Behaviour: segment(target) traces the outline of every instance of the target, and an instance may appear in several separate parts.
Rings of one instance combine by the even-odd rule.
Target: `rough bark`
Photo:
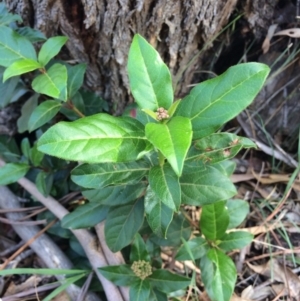
[[[67,1],[59,0],[6,0],[9,9],[21,15],[25,24],[41,30],[48,37],[59,34],[63,34],[69,37],[67,58],[89,63],[85,82],[88,87],[111,102],[115,113],[121,113],[125,105],[130,99],[128,91],[128,79],[126,70],[127,54],[134,33],[139,33],[147,38],[150,43],[157,48],[170,68],[172,73],[175,78],[185,69],[189,62],[205,44],[213,38],[228,21],[228,19],[236,5],[237,0],[222,1],[210,0],[112,0],[71,0]],[[193,69],[199,65],[202,57],[198,58],[185,74],[184,78],[177,87],[177,94],[185,94],[193,76]]]

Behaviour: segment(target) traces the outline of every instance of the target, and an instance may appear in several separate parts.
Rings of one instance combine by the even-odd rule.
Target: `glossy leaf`
[[[193,150],[193,154],[189,152],[189,158],[194,158],[198,160],[202,160],[208,162],[212,164],[226,160],[230,159],[236,156],[239,151],[243,148],[251,148],[257,145],[247,138],[241,137],[231,133],[216,133],[203,138],[195,142]]]
[[[149,225],[154,233],[159,236],[165,238],[169,226],[173,218],[173,210],[164,204],[157,196],[150,187],[148,187],[145,198],[145,211],[147,220]]]
[[[0,26],[0,65],[5,67],[9,67],[13,63],[18,60],[25,59],[31,59],[36,61],[36,53],[34,48],[32,44],[25,38],[21,36],[15,32],[10,28],[5,26]]]
[[[132,270],[130,265],[119,265],[117,266],[107,266],[99,268],[98,269],[101,274],[107,279],[119,286],[129,286],[139,280],[140,278],[137,277]]]
[[[205,288],[211,300],[218,301],[229,301],[232,295],[235,284],[236,278],[236,269],[234,264],[230,258],[220,251],[216,249],[210,249],[206,256],[202,257],[200,261],[201,278],[204,283]]]
[[[0,168],[0,185],[7,185],[13,183],[17,181],[21,178],[26,175],[27,172],[30,168],[31,167],[26,164],[22,163],[9,163],[1,167]]]
[[[207,165],[204,169],[200,168],[198,172],[197,166],[194,170],[193,168],[185,169],[182,176],[180,180],[182,196],[182,203],[197,206],[214,203],[222,200],[226,200],[236,194],[236,190],[229,178],[225,176],[219,171],[215,168],[211,166]]]
[[[155,166],[151,168],[148,178],[149,184],[152,190],[159,200],[164,204],[174,211],[178,211],[181,204],[181,190],[178,176],[174,172],[169,164],[165,164],[162,166]]]
[[[149,300],[150,290],[150,284],[148,280],[146,279],[144,280],[140,279],[130,285],[129,295],[130,299],[130,301],[142,301]]]
[[[131,204],[115,207],[113,207],[109,210],[105,224],[105,235],[107,244],[112,251],[116,252],[129,245],[140,228],[142,226],[144,218],[144,208],[143,199],[141,199]]]
[[[3,81],[5,81],[10,78],[14,76],[20,75],[34,70],[38,69],[42,67],[39,63],[34,60],[30,59],[19,59],[21,60],[16,61],[6,69],[3,75]]]
[[[149,109],[153,111],[161,107],[168,109],[171,105],[173,101],[173,93],[171,76],[168,68],[164,63],[157,52],[144,38],[137,34],[136,34],[133,39],[129,52],[128,61],[128,72],[131,91],[138,105],[143,109]]]
[[[145,128],[146,136],[151,143],[165,156],[175,172],[180,177],[182,172],[184,161],[191,143],[192,135],[192,131],[191,124],[189,119],[178,116],[171,119],[167,124],[159,123],[148,123]]]
[[[204,238],[200,237],[199,237],[194,238],[189,240],[178,249],[176,256],[176,260],[182,261],[185,260],[193,260],[193,261],[200,258],[206,254],[208,250],[208,246],[209,246],[207,242]],[[191,257],[192,254],[192,259]]]
[[[130,262],[132,262],[142,260],[149,262],[150,262],[150,257],[148,253],[146,245],[143,239],[139,233],[137,233],[131,246],[130,258]]]
[[[96,202],[92,202],[77,207],[75,210],[65,216],[61,221],[61,226],[65,228],[74,229],[87,228],[92,227],[104,220],[106,218],[109,208],[109,207]]]
[[[221,239],[221,241],[218,247],[226,252],[231,251],[235,249],[240,249],[246,246],[251,243],[253,239],[253,235],[250,233],[246,231],[236,231],[234,232],[226,233]]]
[[[94,190],[90,190],[82,191],[82,193],[86,198],[92,202],[97,202],[103,205],[112,206],[118,206],[127,204],[140,197],[143,195],[146,188],[146,185],[143,183],[137,183],[139,184],[124,186],[112,186]]]
[[[33,80],[32,84],[32,88],[37,92],[54,98],[63,100],[67,100],[67,70],[65,66],[61,64],[54,64],[44,73],[38,76]]]
[[[83,187],[90,188],[94,188],[98,189],[110,185],[125,185],[139,183],[142,178],[149,172],[149,167],[146,162],[141,160],[136,162],[120,163],[110,163],[88,164],[83,164],[73,169],[71,177],[72,181],[79,185]]]
[[[38,57],[38,61],[44,66],[46,66],[51,59],[58,54],[61,49],[66,42],[67,42],[68,38],[64,36],[55,36],[57,37],[52,37],[47,40],[42,46],[39,52]]]
[[[226,206],[227,206],[230,219],[228,227],[228,229],[232,229],[235,228],[241,224],[244,220],[249,212],[249,203],[243,200],[235,199],[231,200],[226,201]]]
[[[166,270],[158,269],[160,270],[155,270],[147,279],[149,280],[151,285],[160,291],[167,293],[170,293],[181,289],[185,289],[190,283],[190,279],[177,274],[174,274],[167,270]]]
[[[69,99],[73,99],[72,98],[80,88],[82,86],[86,69],[86,64],[77,64],[79,65],[72,66],[68,68],[68,80],[67,84],[68,96]]]
[[[149,145],[145,137],[142,124],[132,118],[116,117],[105,114],[97,114],[89,117],[82,118],[73,122],[60,122],[49,129],[40,139],[38,143],[40,151],[50,155],[59,157],[66,160],[73,160],[92,163],[109,162],[123,162],[136,160],[146,152]]]
[[[9,13],[6,7],[5,3],[0,3],[0,25],[8,25],[13,22],[22,22],[22,18],[18,15]]]
[[[206,239],[212,240],[216,240],[221,238],[225,233],[227,229],[229,222],[229,216],[225,201],[220,201],[222,202],[217,202],[212,204],[203,206],[199,225],[202,233],[203,233]]]
[[[213,133],[225,123],[236,116],[250,104],[261,89],[270,70],[269,66],[259,63],[248,63],[237,65],[229,68],[226,72],[219,76],[201,83],[192,89],[189,95],[184,98],[180,103],[175,113],[176,116],[183,116],[191,119],[193,131],[193,139],[199,139]]]
[[[3,78],[4,68],[2,67],[0,67],[0,96],[1,94],[0,103],[0,108],[4,108],[5,107],[11,102],[13,95],[15,95],[16,91],[17,90],[15,90],[17,86],[19,81],[19,77],[15,77],[11,78],[4,82],[3,83]]]
[[[46,123],[50,120],[57,114],[61,107],[61,103],[58,102],[54,100],[46,100],[34,109],[29,119],[28,124],[28,130],[31,132],[40,127]]]
[[[28,123],[31,115],[35,108],[37,107],[38,103],[39,94],[34,93],[29,99],[25,100],[27,101],[23,104],[21,111],[21,117],[17,120],[18,132],[21,133],[22,133],[28,130]]]

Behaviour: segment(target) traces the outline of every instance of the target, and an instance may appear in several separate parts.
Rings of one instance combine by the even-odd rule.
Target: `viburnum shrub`
[[[186,97],[175,101],[170,72],[155,49],[140,34],[134,36],[128,55],[128,73],[131,92],[137,105],[135,116],[115,116],[105,113],[98,113],[103,104],[99,98],[81,88],[86,67],[84,63],[72,66],[54,59],[68,39],[62,36],[45,39],[38,32],[28,28],[18,32],[7,25],[20,19],[6,21],[0,18],[0,65],[6,68],[2,75],[5,84],[22,74],[35,71],[32,86],[34,93],[30,100],[30,110],[22,111],[21,122],[29,132],[35,132],[38,138],[37,142],[24,139],[21,144],[22,154],[15,154],[7,148],[1,154],[9,163],[0,169],[1,185],[9,184],[26,175],[32,178],[42,193],[57,195],[73,190],[81,190],[86,201],[62,219],[61,228],[74,229],[92,227],[105,219],[105,235],[107,244],[112,251],[130,251],[126,265],[100,267],[100,272],[108,279],[118,285],[130,287],[130,300],[167,300],[169,293],[177,291],[177,297],[191,282],[190,278],[162,269],[161,247],[168,247],[176,253],[175,260],[191,260],[201,269],[201,279],[211,300],[228,301],[233,292],[237,275],[235,265],[226,252],[244,247],[252,241],[252,234],[234,229],[245,219],[249,209],[245,201],[231,198],[235,196],[236,190],[230,179],[235,167],[231,159],[243,148],[256,147],[251,140],[234,134],[219,131],[223,124],[235,117],[251,103],[261,88],[269,72],[267,65],[256,63],[246,63],[231,67],[221,75],[196,85]],[[198,225],[193,224],[184,209],[184,205],[196,206],[201,213]],[[37,55],[33,43],[44,41]],[[55,123],[57,113],[68,120]]]

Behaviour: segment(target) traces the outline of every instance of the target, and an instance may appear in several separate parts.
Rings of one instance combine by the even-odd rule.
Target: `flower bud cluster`
[[[158,108],[156,113],[157,115],[157,120],[160,121],[166,119],[168,119],[169,118],[168,111],[162,107],[161,107],[159,108]]]
[[[137,277],[138,277],[143,280],[152,274],[152,268],[149,262],[147,262],[143,260],[139,260],[134,262],[133,263],[131,267],[131,268]]]

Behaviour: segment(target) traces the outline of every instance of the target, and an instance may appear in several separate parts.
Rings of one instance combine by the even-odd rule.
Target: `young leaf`
[[[190,283],[190,279],[177,274],[174,274],[167,270],[166,270],[158,269],[160,270],[155,270],[147,279],[149,280],[151,285],[160,291],[167,293],[170,293],[181,289],[185,289]]]
[[[182,261],[185,260],[193,260],[193,261],[200,258],[206,254],[208,250],[208,246],[209,246],[207,242],[204,238],[200,237],[196,237],[196,238],[189,240],[178,249],[176,256],[176,260]],[[193,257],[191,259],[191,253]]]
[[[226,160],[230,159],[236,156],[239,151],[243,148],[247,148],[256,147],[256,144],[247,138],[241,137],[231,133],[216,133],[203,138],[195,142],[192,155],[189,151],[189,159],[196,158],[204,161],[208,161],[212,164]]]
[[[37,92],[54,98],[63,100],[67,100],[67,70],[65,66],[61,64],[54,64],[44,73],[38,76],[33,80],[32,84],[32,88]]]
[[[67,71],[68,71],[68,78],[67,87],[68,95],[68,99],[72,99],[72,98],[80,88],[82,86],[85,72],[86,70],[86,64],[77,64],[79,65],[71,66],[69,67]]]
[[[149,180],[149,184],[152,190],[160,201],[174,211],[178,211],[181,204],[181,190],[178,176],[174,172],[169,164],[165,164],[162,166],[155,166],[151,168],[149,174],[148,178]]]
[[[160,124],[152,123],[148,123],[145,128],[146,136],[151,143],[166,157],[169,163],[172,167],[176,174],[180,177],[182,172],[184,161],[191,143],[192,135],[192,131],[191,124],[189,119],[178,116],[171,119],[167,124],[159,123]]]
[[[40,127],[46,123],[50,120],[57,114],[61,107],[61,103],[58,102],[54,100],[47,100],[43,102],[40,105],[34,109],[29,119],[28,124],[28,130],[31,132]]]
[[[137,281],[130,285],[130,289],[129,293],[130,301],[142,301],[149,300],[150,290],[150,284],[148,280],[147,279],[143,280],[142,279],[138,279]]]
[[[150,257],[147,250],[146,245],[143,239],[138,232],[135,236],[134,240],[131,247],[130,258],[130,262],[132,262],[142,260],[149,262],[150,262]]]
[[[173,218],[173,210],[164,204],[157,196],[150,187],[148,187],[145,198],[145,211],[147,220],[149,225],[154,233],[159,236],[165,238],[169,226]]]
[[[148,164],[144,161],[140,160],[136,162],[120,163],[110,163],[88,164],[83,164],[73,169],[71,177],[72,181],[79,185],[83,187],[90,188],[94,188],[98,189],[110,185],[125,185],[139,183],[142,178],[148,173],[149,169]]]
[[[142,225],[144,218],[144,208],[143,199],[142,199],[130,204],[117,207],[113,207],[109,210],[105,224],[105,235],[107,244],[112,251],[115,252],[119,251],[130,243]]]
[[[106,278],[112,282],[119,286],[130,286],[138,280],[140,279],[135,275],[130,266],[131,265],[120,265],[116,266],[107,266],[99,268],[98,269],[101,274]]]
[[[38,57],[38,61],[44,66],[46,66],[49,61],[55,56],[58,54],[61,49],[68,39],[67,37],[63,36],[55,36],[57,37],[52,37],[47,40],[42,46],[39,52]]]
[[[148,151],[149,145],[145,137],[142,124],[136,120],[126,117],[116,117],[105,114],[98,114],[88,117],[82,118],[73,122],[61,122],[50,128],[47,132],[43,134],[38,143],[39,150],[47,154],[67,160],[73,160],[92,163],[109,162],[119,162],[134,161]]]
[[[221,301],[229,301],[232,295],[236,280],[236,269],[234,264],[230,258],[220,251],[216,249],[211,249],[205,256],[201,258],[200,262],[200,266],[202,278],[206,290],[209,296],[212,300]]]
[[[16,61],[6,69],[3,75],[3,81],[5,81],[10,78],[14,76],[20,75],[34,70],[38,69],[42,67],[39,63],[31,59],[23,59]]]
[[[235,199],[231,200],[229,200],[225,203],[228,209],[228,213],[230,218],[229,224],[227,229],[232,229],[240,225],[246,217],[249,212],[249,203],[243,200]]]
[[[15,32],[10,28],[5,26],[0,26],[0,66],[8,67],[14,62],[21,59],[31,59],[36,61],[36,53],[34,48],[32,44],[25,38],[21,36]]]
[[[31,167],[26,164],[22,163],[9,163],[1,167],[0,168],[0,185],[7,185],[15,182],[21,178],[26,175],[27,172],[30,168]]]
[[[146,187],[144,183],[137,183],[139,184],[124,186],[112,186],[104,188],[93,190],[88,190],[81,192],[89,201],[101,203],[102,205],[113,206],[118,206],[127,204],[140,197],[144,194]]]
[[[225,201],[220,201],[222,202],[217,202],[213,204],[203,206],[199,226],[206,239],[215,240],[220,239],[224,235],[226,230],[229,223],[229,216]]]
[[[236,190],[234,186],[228,177],[224,176],[221,172],[212,166],[207,165],[205,169],[192,168],[186,168],[183,173],[182,177],[180,179],[181,188],[182,196],[182,204],[196,205],[197,206],[202,205],[209,204],[230,198],[231,197],[236,194]]]
[[[236,116],[250,104],[261,89],[270,70],[269,66],[259,63],[248,63],[236,65],[230,68],[223,74],[215,78],[201,83],[192,89],[189,95],[184,98],[180,103],[175,113],[176,116],[183,116],[191,119],[193,131],[193,139],[199,139],[213,133],[225,123]]]
[[[87,228],[92,227],[104,220],[106,218],[109,208],[110,207],[101,204],[97,202],[91,202],[78,207],[72,212],[66,215],[61,221],[61,226],[64,228],[74,229]]]
[[[144,38],[137,34],[136,34],[133,39],[129,52],[128,61],[128,72],[131,91],[136,101],[140,108],[145,109],[156,110],[160,107],[167,109],[170,107],[173,101],[173,93],[171,76],[168,68],[164,63],[157,52]]]
[[[221,238],[221,242],[218,246],[218,247],[226,252],[231,251],[235,249],[240,249],[251,243],[253,239],[253,235],[246,231],[234,231],[236,232],[225,233],[225,235]]]

